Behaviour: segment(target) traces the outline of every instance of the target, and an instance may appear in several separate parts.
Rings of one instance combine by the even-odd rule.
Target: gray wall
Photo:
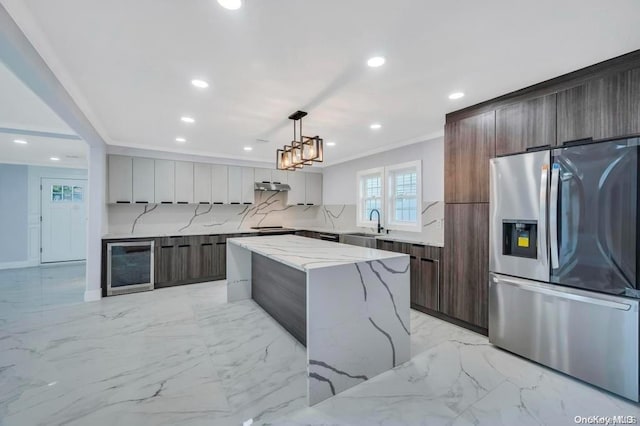
[[[416,160],[422,160],[423,194],[423,201],[444,201],[444,141],[443,136],[433,139],[365,157],[323,168],[323,201],[325,205],[342,204],[357,204],[357,188],[356,175],[358,171],[374,168],[388,166]]]
[[[28,165],[18,165],[0,164],[0,186],[1,190],[0,203],[0,263],[9,262],[22,262],[27,260],[28,256]]]

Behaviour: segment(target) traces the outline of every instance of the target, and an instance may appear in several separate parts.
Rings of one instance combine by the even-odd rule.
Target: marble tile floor
[[[252,301],[227,304],[225,282],[206,283],[109,298],[93,303],[81,303],[84,286],[84,265],[26,269],[0,272],[0,425],[241,425],[250,418],[254,424],[293,425],[478,425],[571,425],[576,415],[640,415],[639,406],[490,346],[485,337],[412,310],[412,360],[315,406],[306,408],[305,349]]]

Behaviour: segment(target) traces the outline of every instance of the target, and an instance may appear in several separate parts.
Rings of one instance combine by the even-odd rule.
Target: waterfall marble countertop
[[[314,269],[352,264],[360,262],[366,262],[400,258],[409,255],[320,240],[291,235],[280,235],[276,236],[244,237],[229,238],[227,242],[233,244],[305,272]]]

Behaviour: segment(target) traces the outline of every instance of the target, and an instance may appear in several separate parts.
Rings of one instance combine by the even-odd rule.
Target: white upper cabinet
[[[288,182],[291,188],[287,194],[287,205],[305,205],[306,188],[306,181],[305,177],[306,173],[296,172],[287,172],[287,176]]]
[[[212,167],[210,164],[198,163],[194,163],[194,202],[197,204],[210,204],[212,201]]]
[[[216,165],[179,161],[152,159],[114,155],[108,155],[108,202],[113,204],[117,203],[196,204],[253,204],[255,200],[255,181],[287,183],[288,179],[287,173],[270,169],[256,169],[249,167]],[[302,200],[295,203],[304,204],[304,180],[296,186],[302,193]]]
[[[177,204],[192,204],[194,201],[194,163],[178,161],[179,162],[175,162],[175,199]]]
[[[322,205],[322,177],[323,177],[321,173],[306,173],[306,184],[305,205]]]
[[[242,167],[242,181],[241,188],[242,194],[241,196],[243,204],[253,204],[255,199],[255,183],[254,168],[246,167]]]
[[[228,166],[228,200],[230,204],[242,204],[242,167],[234,166]]]
[[[108,203],[131,203],[133,200],[132,186],[133,178],[133,161],[131,157],[120,156],[114,155],[110,155],[108,159],[108,178],[109,192]]]
[[[175,173],[175,162],[168,160],[155,160],[155,203],[164,204],[170,204],[174,202],[175,196],[175,189],[174,185]]]
[[[134,157],[133,160],[133,170],[132,174],[133,184],[133,203],[155,203],[155,163],[153,159],[140,158]]]
[[[288,183],[288,178],[287,171],[283,170],[271,170],[271,182],[276,183],[284,184]]]
[[[229,190],[228,167],[220,165],[211,165],[212,185],[212,193],[211,198],[213,204],[229,204]]]
[[[255,182],[272,182],[272,171],[271,169],[261,168],[255,168],[254,171],[255,178]]]

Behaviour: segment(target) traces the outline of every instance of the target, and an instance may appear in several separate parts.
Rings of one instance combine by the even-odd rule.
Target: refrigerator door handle
[[[548,176],[548,171],[549,165],[545,163],[542,167],[541,177],[539,219],[539,232],[538,257],[543,264],[547,265],[547,255],[548,251],[547,246],[547,198]]]
[[[552,167],[551,179],[549,219],[551,262],[552,269],[556,269],[559,268],[559,255],[558,232],[558,207],[559,185],[560,181],[559,177],[560,171],[560,166],[558,163],[554,163]]]

